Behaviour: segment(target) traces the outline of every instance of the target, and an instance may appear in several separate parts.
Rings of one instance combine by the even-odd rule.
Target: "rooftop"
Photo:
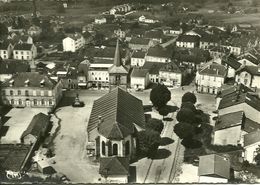
[[[134,52],[133,53],[133,54],[131,58],[140,58],[144,59],[146,54],[146,52],[140,51],[136,51]]]
[[[100,164],[99,173],[102,175],[129,175],[129,161],[128,157],[120,157],[115,156],[111,157],[105,157],[100,158]]]
[[[223,115],[219,116],[216,122],[216,124],[214,130],[217,131],[215,130],[220,130],[236,126],[241,125],[243,120],[244,113],[243,111],[239,111],[237,112],[230,113]]]
[[[98,127],[99,133],[105,137],[111,139],[118,139],[120,140],[125,137],[131,134],[135,133],[135,124],[143,128],[145,124],[145,119],[142,101],[125,91],[119,87],[117,87],[110,92],[98,99],[94,101],[93,107],[91,113],[88,126],[88,132]]]
[[[230,177],[230,160],[223,157],[215,154],[211,154],[211,155],[200,156],[199,160],[199,164],[198,175],[200,176],[204,176],[217,177],[229,179]]]
[[[225,66],[221,65],[222,64],[213,63],[209,63],[205,65],[199,72],[199,74],[205,75],[216,76],[220,76],[224,77],[225,76],[227,72]]]
[[[166,63],[158,70],[160,71],[171,72],[178,73],[182,73],[181,69],[177,66],[175,62],[169,62],[171,63]]]
[[[148,49],[147,57],[148,56],[158,57],[165,58],[170,58],[172,54],[172,52],[164,48],[158,47],[159,46],[155,47],[152,47]]]
[[[183,42],[199,42],[199,38],[200,40],[199,36],[189,35],[180,35],[177,39],[176,41]]]
[[[150,39],[142,38],[132,38],[129,43],[130,44],[144,45],[148,45],[150,41]]]
[[[147,69],[149,70],[149,74],[159,74],[159,71],[162,66],[166,64],[164,63],[152,62],[146,61],[144,64],[143,69]]]
[[[245,135],[244,136],[244,147],[247,147],[253,144],[258,143],[260,142],[260,131],[258,130],[253,132],[252,132]]]
[[[131,77],[146,77],[147,73],[148,73],[148,69],[137,68],[133,68],[131,75]]]
[[[30,70],[30,65],[28,63],[19,61],[6,61],[0,60],[0,74],[14,74],[18,73],[27,72]]]
[[[34,44],[23,43],[21,44],[17,44],[15,45],[13,50],[31,50],[31,49],[33,45]]]

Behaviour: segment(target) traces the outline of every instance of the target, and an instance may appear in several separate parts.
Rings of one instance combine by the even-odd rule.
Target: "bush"
[[[195,119],[195,115],[193,111],[187,108],[183,108],[177,113],[176,118],[178,122],[185,122],[190,124],[194,124],[196,120]]]
[[[182,122],[184,123],[179,123],[174,126],[174,131],[176,134],[180,139],[188,138],[192,138],[194,134],[194,130],[193,126],[192,126],[188,123]]]
[[[164,125],[162,121],[158,119],[153,118],[147,121],[149,122],[146,123],[146,127],[147,129],[151,129],[158,132],[159,133],[161,133],[164,127]]]
[[[189,102],[183,102],[181,106],[181,109],[186,108],[192,110],[196,115],[197,111],[197,110],[193,103]]]
[[[159,114],[163,116],[163,117],[168,115],[169,114],[169,110],[167,106],[164,106],[159,109]]]
[[[158,110],[167,104],[168,100],[169,102],[171,98],[171,93],[165,85],[159,84],[157,86],[152,89],[150,95],[150,99],[153,104],[154,107]]]
[[[186,93],[182,96],[182,103],[185,102],[190,102],[194,104],[197,102],[197,99],[194,93],[188,92]]]
[[[224,146],[220,145],[209,145],[208,148],[215,151],[216,152],[221,153],[234,151],[244,149],[240,146],[230,145],[222,145]]]

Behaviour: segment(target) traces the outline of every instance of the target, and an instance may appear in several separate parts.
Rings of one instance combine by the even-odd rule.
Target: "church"
[[[95,156],[100,162],[100,174],[111,182],[118,182],[118,181],[126,183],[129,172],[129,160],[134,159],[136,155],[137,139],[137,133],[145,128],[145,118],[142,101],[127,92],[127,71],[121,63],[118,42],[117,45],[114,59],[114,63],[109,70],[109,84],[110,92],[95,101],[94,102],[89,120],[87,129],[88,135],[88,142],[93,144],[94,148],[93,152]]]

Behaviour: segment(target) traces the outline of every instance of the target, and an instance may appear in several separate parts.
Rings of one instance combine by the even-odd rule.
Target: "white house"
[[[143,15],[139,17],[138,20],[139,22],[151,24],[159,22],[158,20],[151,18],[146,17]]]
[[[3,59],[10,59],[12,55],[13,49],[13,47],[11,43],[3,42],[4,43],[0,43],[0,57]]]
[[[142,67],[144,65],[145,61],[146,52],[140,51],[134,51],[131,57],[131,66],[138,66]]]
[[[180,69],[175,63],[176,62],[171,62],[163,65],[159,70],[159,81],[165,85],[169,87],[178,87],[182,85],[182,79],[183,75],[181,70]]]
[[[149,73],[147,69],[137,68],[133,68],[133,69],[130,76],[130,84],[131,88],[138,90],[141,89],[143,90],[144,89],[148,86],[149,82]]]
[[[199,179],[199,183],[228,183],[228,181],[230,178],[230,159],[221,156],[216,154],[209,154],[211,155],[200,156],[199,159],[199,166],[198,171]]]
[[[176,45],[177,47],[192,48],[199,47],[199,41],[200,37],[196,35],[180,35],[176,40]]]
[[[172,55],[171,51],[168,50],[164,48],[158,47],[152,47],[148,49],[148,53],[146,54],[145,59],[146,61],[153,62],[166,63],[171,61],[171,53]]]
[[[241,83],[247,86],[248,87],[256,88],[260,88],[260,67],[258,66],[246,66],[242,65],[236,72],[235,82]]]
[[[37,55],[37,49],[35,45],[33,44],[21,43],[23,44],[16,44],[13,49],[13,58],[19,60],[33,60]]]
[[[94,21],[96,25],[97,24],[105,24],[107,21],[105,17],[103,16],[98,16],[100,17],[96,17]]]
[[[70,35],[63,39],[63,51],[66,52],[74,52],[81,48],[85,45],[85,40],[83,36],[81,34],[77,33],[76,34]]]
[[[227,75],[227,72],[225,66],[212,62],[208,62],[203,66],[201,70],[197,71],[196,76],[196,87],[198,92],[214,94],[217,94],[219,88],[223,85]]]
[[[236,70],[237,70],[241,67],[241,63],[239,61],[235,56],[231,55],[230,55],[226,57],[225,56],[222,60],[222,64],[227,68],[227,78],[235,78],[236,74]]]
[[[245,148],[244,155],[244,159],[248,161],[250,163],[255,163],[255,157],[260,151],[260,131],[259,130],[252,132],[245,135],[244,136],[244,150]]]
[[[39,26],[36,26],[34,25],[30,27],[27,31],[27,33],[31,36],[37,36],[41,34],[42,30]]]

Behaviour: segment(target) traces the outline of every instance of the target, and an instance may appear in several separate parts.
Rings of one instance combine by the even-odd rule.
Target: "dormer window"
[[[27,79],[24,83],[26,88],[27,87],[29,86],[29,79]]]
[[[14,83],[14,80],[13,79],[9,81],[9,86],[12,87]]]
[[[40,86],[43,87],[44,87],[45,83],[45,82],[44,78],[42,81],[41,79]]]

